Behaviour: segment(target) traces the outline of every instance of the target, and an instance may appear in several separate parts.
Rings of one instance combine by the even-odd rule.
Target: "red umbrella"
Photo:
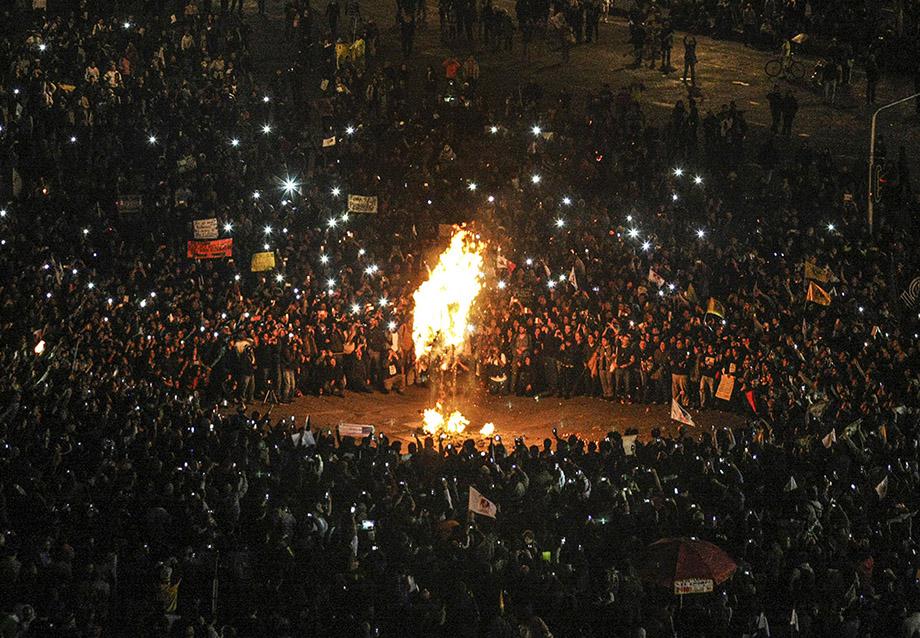
[[[713,586],[726,581],[736,570],[737,566],[730,556],[714,544],[702,540],[687,538],[669,538],[657,541],[648,547],[643,563],[639,570],[643,581],[664,587],[677,593],[694,593],[711,591]]]

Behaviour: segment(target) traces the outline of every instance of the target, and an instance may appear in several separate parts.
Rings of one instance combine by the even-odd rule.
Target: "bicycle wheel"
[[[778,77],[782,71],[782,64],[780,60],[776,59],[768,60],[764,66],[764,70],[767,76],[774,78]]]
[[[796,81],[799,81],[803,79],[805,75],[805,68],[804,64],[794,59],[791,63],[788,73],[790,77]]]

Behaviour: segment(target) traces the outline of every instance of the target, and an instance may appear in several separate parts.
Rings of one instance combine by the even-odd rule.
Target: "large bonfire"
[[[430,367],[440,360],[443,369],[451,365],[461,351],[469,333],[469,318],[474,303],[483,286],[483,244],[466,230],[455,230],[449,246],[441,253],[437,265],[431,270],[427,279],[414,294],[413,336],[416,356],[419,360],[426,358]],[[433,407],[425,410],[423,417],[423,430],[431,435],[441,431],[454,434],[462,433],[470,421],[455,409],[447,410],[440,401]]]

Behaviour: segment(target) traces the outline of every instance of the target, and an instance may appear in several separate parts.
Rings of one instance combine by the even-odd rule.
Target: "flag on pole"
[[[486,498],[473,487],[471,486],[469,490],[468,505],[468,509],[470,512],[493,518],[496,518],[497,510],[497,506],[493,502]]]
[[[835,429],[833,429],[821,440],[825,448],[829,448],[837,441]]]
[[[822,283],[833,283],[840,280],[833,274],[830,268],[822,267],[818,266],[813,259],[805,260],[805,277],[806,279],[818,281]]]
[[[660,276],[657,272],[650,268],[648,275],[648,280],[653,283],[659,287],[664,286],[666,282],[664,278]]]
[[[725,309],[723,304],[711,296],[708,300],[707,305],[706,314],[712,314],[720,318],[725,319]]]
[[[875,487],[875,490],[878,495],[880,499],[884,499],[887,494],[889,482],[888,475]]]
[[[806,301],[815,303],[824,306],[829,306],[831,303],[831,295],[815,283],[810,280],[808,287]]]
[[[686,425],[694,426],[695,424],[691,416],[679,403],[676,399],[672,399],[670,418]]]
[[[496,257],[496,268],[499,270],[507,270],[509,274],[512,274],[516,268],[516,264],[512,262],[499,253]]]
[[[574,266],[573,266],[568,276],[568,281],[576,290],[579,289],[575,270]]]
[[[755,395],[754,390],[748,390],[744,395],[749,405],[754,413],[758,413],[756,402],[756,398]]]

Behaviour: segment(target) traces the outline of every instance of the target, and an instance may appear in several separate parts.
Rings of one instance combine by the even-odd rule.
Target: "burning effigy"
[[[427,280],[421,284],[414,294],[413,335],[416,359],[429,369],[429,383],[436,384],[435,391],[436,401],[434,406],[424,410],[422,428],[428,434],[462,434],[470,422],[456,407],[456,378],[459,358],[470,331],[470,316],[476,299],[483,287],[484,273],[484,245],[469,231],[456,229],[447,248],[440,254],[437,264],[431,269]],[[494,426],[486,429],[494,432]]]

